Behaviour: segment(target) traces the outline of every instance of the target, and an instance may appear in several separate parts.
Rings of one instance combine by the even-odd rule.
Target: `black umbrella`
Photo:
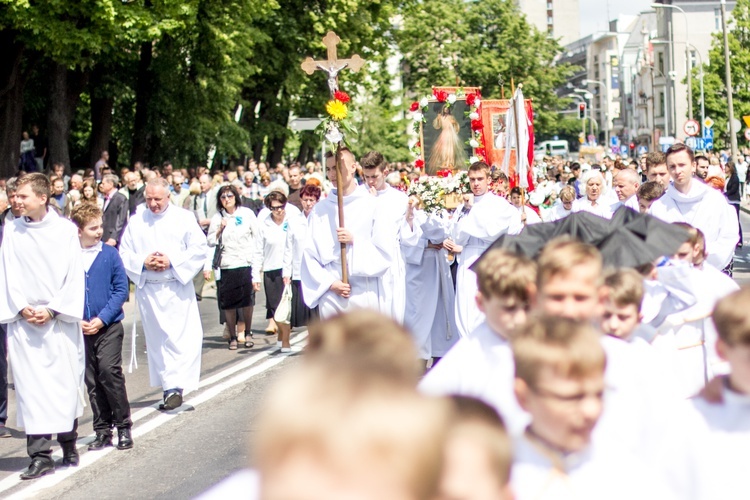
[[[626,207],[620,207],[611,220],[586,212],[574,213],[563,219],[553,222],[528,225],[517,235],[503,235],[491,245],[485,253],[496,248],[502,248],[534,259],[548,241],[558,236],[569,235],[597,247],[602,254],[605,265],[615,267],[635,267],[652,262],[663,255],[673,255],[688,238],[688,233],[684,229],[664,222],[649,215],[640,214]],[[481,256],[471,267],[473,271],[484,256]]]

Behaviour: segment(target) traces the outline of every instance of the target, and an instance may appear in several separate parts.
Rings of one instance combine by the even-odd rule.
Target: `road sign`
[[[610,146],[613,147],[618,147],[619,149],[620,141],[620,140],[618,136],[611,136],[610,139]]]
[[[639,146],[637,149],[637,151],[638,155],[642,155],[647,153],[648,151],[647,147],[645,146]]]
[[[737,133],[739,132],[742,124],[739,119],[734,118],[732,122],[733,128],[734,128],[734,132]],[[726,130],[728,133],[730,129],[730,125],[729,122],[727,122],[726,126]]]
[[[714,146],[714,143],[713,138],[709,138],[711,139],[703,139],[704,143],[704,150],[709,151],[707,150],[712,150]]]
[[[708,138],[688,137],[685,142],[685,144],[694,150],[698,150],[705,151],[713,149],[713,138]]]
[[[705,139],[709,139],[707,138],[713,139],[714,137],[714,132],[713,128],[711,128],[704,126],[703,128],[703,132],[702,137]]]
[[[708,117],[704,119],[703,124],[704,126],[708,128],[712,128],[714,124],[714,121],[709,117]]]
[[[742,117],[742,118],[747,127],[750,128],[750,115],[746,115]]]
[[[623,155],[627,155],[628,151],[628,147],[625,145],[621,145],[620,148],[620,154]]]
[[[693,136],[693,137],[698,135],[700,131],[700,124],[696,121],[691,119],[691,120],[686,121],[683,127],[683,131],[689,136]]]
[[[746,140],[750,141],[750,128],[746,128],[744,134]]]

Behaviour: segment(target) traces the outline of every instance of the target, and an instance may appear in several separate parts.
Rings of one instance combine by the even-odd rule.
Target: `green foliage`
[[[728,35],[733,93],[734,116],[742,122],[742,116],[750,115],[750,0],[738,0],[728,19]],[[715,34],[709,54],[709,61],[704,66],[705,115],[714,119],[715,149],[730,147],[730,139],[727,130],[728,117],[727,92],[725,81],[725,63],[723,47],[723,35],[721,31]],[[700,92],[696,90],[699,83],[698,77],[700,72],[698,68],[693,70],[694,82],[693,101],[695,110],[700,109]],[[738,132],[738,145],[747,143],[742,134],[744,123]]]
[[[531,26],[521,14],[515,3],[504,0],[478,0],[472,3],[459,0],[426,0],[411,3],[404,10],[403,29],[395,34],[408,71],[404,74],[404,86],[420,95],[428,94],[432,86],[481,86],[483,98],[501,98],[500,78],[504,81],[506,98],[510,98],[511,78],[516,84],[523,83],[524,96],[534,100],[535,126],[540,135],[557,130],[559,117],[556,111],[563,108],[564,103],[553,91],[563,83],[572,70],[569,66],[552,64],[561,50],[559,44]]]

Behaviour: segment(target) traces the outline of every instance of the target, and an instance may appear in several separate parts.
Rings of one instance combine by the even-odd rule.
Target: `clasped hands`
[[[168,257],[158,252],[154,252],[146,257],[144,263],[144,267],[148,270],[155,271],[159,272],[167,270],[170,266],[170,262]]]
[[[28,323],[40,326],[44,325],[53,318],[48,308],[42,307],[38,309],[31,306],[27,306],[19,312]]]

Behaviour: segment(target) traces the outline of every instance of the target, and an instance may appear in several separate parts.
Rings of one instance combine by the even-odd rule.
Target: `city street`
[[[86,445],[93,440],[90,410],[86,409],[80,421],[79,438],[81,466],[70,469],[58,468],[55,474],[28,483],[19,481],[18,475],[28,464],[23,431],[13,430],[13,438],[0,440],[0,497],[53,499],[62,498],[147,498],[162,499],[194,497],[225,477],[250,463],[255,420],[263,395],[278,373],[298,361],[300,355],[282,356],[275,349],[275,336],[267,336],[256,329],[266,327],[264,297],[258,297],[254,320],[256,348],[229,351],[221,336],[213,284],[207,284],[205,298],[200,304],[205,330],[201,389],[187,396],[185,403],[178,411],[163,413],[155,410],[161,399],[161,389],[148,387],[148,370],[142,335],[137,336],[138,369],[126,375],[133,415],[135,448],[126,452],[112,448],[97,452],[86,452]],[[735,277],[740,284],[750,284],[750,252],[747,246],[736,254]],[[126,304],[126,344],[123,351],[125,368],[130,355],[130,332],[133,302]],[[15,429],[15,393],[11,390],[9,427]],[[746,242],[750,240],[750,215],[742,213]],[[293,342],[303,345],[306,332],[296,332]]]

